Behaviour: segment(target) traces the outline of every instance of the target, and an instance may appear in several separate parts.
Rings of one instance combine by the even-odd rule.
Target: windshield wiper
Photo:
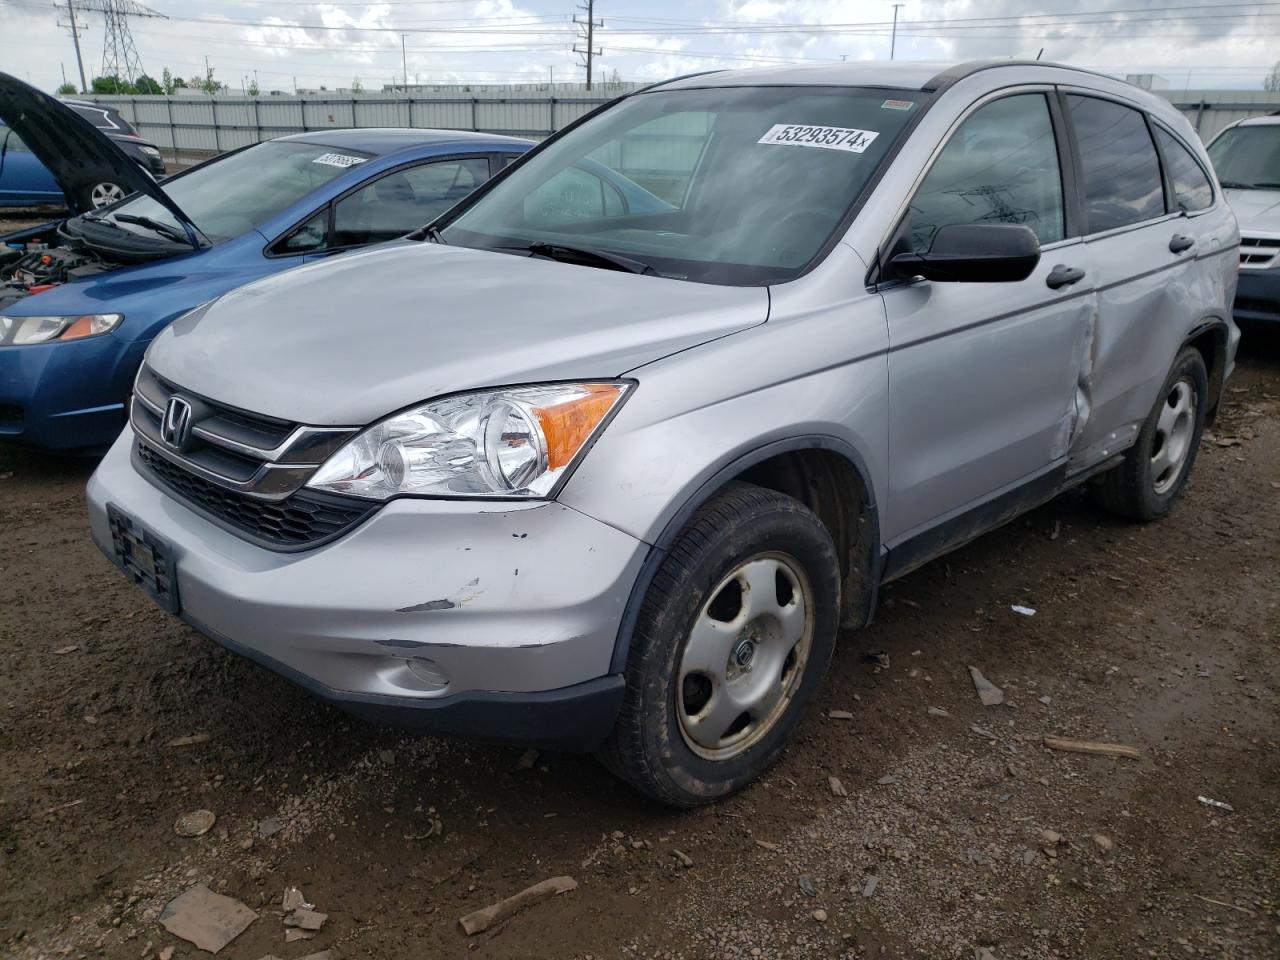
[[[199,250],[199,241],[194,242],[186,233],[177,230],[162,222],[149,217],[124,213],[117,213],[112,215],[116,221],[142,226],[178,243],[189,244]]]
[[[432,224],[428,224],[422,231],[423,235],[437,244],[448,245],[448,241],[444,239],[440,228]]]
[[[653,266],[642,261],[621,255],[593,249],[540,241],[536,241],[523,247],[512,247],[507,249],[525,250],[535,256],[543,257],[561,262],[592,266],[637,274],[658,274]]]
[[[1229,180],[1221,180],[1220,185],[1225,189],[1256,189],[1263,185]]]

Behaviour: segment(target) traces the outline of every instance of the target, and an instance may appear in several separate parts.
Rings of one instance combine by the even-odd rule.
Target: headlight
[[[99,314],[93,315],[13,317],[0,315],[0,345],[21,345],[42,343],[54,340],[74,340],[106,334],[117,327],[124,317],[119,314]]]
[[[307,487],[379,500],[397,496],[545,498],[632,387],[631,383],[597,382],[494,389],[431,401],[392,416],[367,429],[346,444],[315,472]]]

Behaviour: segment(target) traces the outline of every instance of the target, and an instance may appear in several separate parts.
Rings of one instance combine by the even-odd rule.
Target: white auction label
[[[365,162],[366,158],[340,154],[336,153],[327,153],[314,159],[312,162],[344,168],[349,167]]]
[[[858,129],[829,126],[817,126],[798,124],[775,124],[757,142],[763,144],[788,145],[840,150],[857,153],[863,153],[878,136],[878,132]]]

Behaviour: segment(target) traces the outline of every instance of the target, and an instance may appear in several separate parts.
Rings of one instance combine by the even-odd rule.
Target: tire
[[[1169,512],[1187,482],[1194,464],[1204,425],[1209,400],[1207,371],[1202,355],[1194,347],[1186,347],[1180,352],[1134,445],[1126,452],[1123,462],[1100,477],[1095,488],[1097,500],[1109,511],[1132,520],[1147,522],[1161,518]],[[1175,411],[1188,401],[1192,408],[1184,415]]]
[[[840,607],[839,561],[831,536],[817,516],[797,500],[761,487],[733,482],[700,508],[659,566],[641,604],[628,651],[625,692],[618,722],[597,756],[609,770],[651,798],[675,807],[693,807],[723,798],[747,786],[777,759],[825,674],[834,646]],[[750,704],[729,724],[724,723],[743,703]]]
[[[80,205],[90,210],[96,210],[115,203],[127,196],[131,192],[118,184],[111,181],[102,181],[86,185],[79,190],[79,197]]]

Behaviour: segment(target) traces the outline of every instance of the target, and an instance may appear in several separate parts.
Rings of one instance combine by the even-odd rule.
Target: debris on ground
[[[998,960],[991,950],[985,947],[979,947],[975,949],[974,960]]]
[[[1110,853],[1114,848],[1114,842],[1107,836],[1101,833],[1097,833],[1092,836],[1093,841],[1102,853]]]
[[[281,821],[275,817],[268,817],[258,822],[257,827],[258,837],[265,839],[270,837],[280,832],[283,828]]]
[[[694,861],[689,855],[678,849],[672,849],[671,855],[679,861],[682,867],[687,869],[694,867]]]
[[[301,890],[295,886],[291,886],[286,889],[282,899],[281,909],[286,914],[300,908],[310,909],[314,908],[313,904],[306,902],[305,898]]]
[[[861,892],[864,898],[870,898],[874,893],[878,885],[878,875],[870,875],[867,879]]]
[[[829,787],[833,795],[840,797],[848,797],[848,793],[846,789],[843,785],[840,779],[834,776],[829,776],[828,781]]]
[[[159,921],[169,933],[193,944],[198,948],[215,954],[246,930],[257,918],[258,914],[241,902],[230,897],[215,893],[203,884],[196,884],[168,903],[159,916]]]
[[[177,747],[193,745],[203,743],[210,740],[210,735],[205,732],[200,732],[193,734],[174,738],[166,742],[166,747]]]
[[[891,662],[888,653],[884,652],[878,652],[867,655],[869,659],[876,664],[879,670],[889,670],[891,666]]]
[[[522,754],[515,764],[515,770],[522,771],[532,769],[540,756],[540,752],[536,749],[532,748],[528,748]]]
[[[771,852],[776,852],[780,849],[778,844],[763,840],[756,839],[755,844],[761,848]]]
[[[1228,803],[1210,798],[1202,795],[1197,797],[1197,800],[1204,805],[1230,813],[1234,813],[1234,807]]]
[[[465,934],[470,937],[481,932],[520,911],[552,897],[574,890],[578,885],[577,880],[567,876],[558,876],[540,882],[529,887],[512,896],[486,907],[463,916],[459,922]]]
[[[1048,749],[1070,752],[1135,759],[1140,759],[1140,753],[1137,748],[1131,746],[1092,741],[1077,740],[1046,735],[1042,738],[1044,744]]]
[[[826,911],[819,908],[812,911],[812,916],[815,921],[819,923],[824,923],[828,920],[828,915]]]
[[[1012,605],[1011,608],[1012,611],[1021,615],[1029,617],[1034,616],[1036,612],[1035,608],[1022,605]]]
[[[930,716],[942,718],[950,718],[951,714],[946,709],[933,706],[929,706],[927,710],[928,715]]]
[[[1209,898],[1198,894],[1193,894],[1193,897],[1206,903],[1230,909],[1244,914],[1250,917],[1256,916],[1255,911],[1227,902]]]
[[[1003,690],[992,683],[975,667],[970,664],[969,671],[976,691],[982,704],[988,707],[1003,704],[1005,699]]]
[[[64,646],[55,649],[53,653],[60,656],[69,654],[81,648],[78,643]]]
[[[978,725],[971,725],[970,728],[971,732],[978,736],[990,741],[995,741],[999,738],[991,731]]]
[[[831,710],[828,714],[828,718],[836,720],[853,720],[855,715],[851,712],[843,710]]]
[[[803,894],[809,897],[816,897],[818,892],[814,884],[811,876],[807,874],[801,874],[798,879],[798,885]]]
[[[318,932],[327,919],[327,915],[305,907],[299,907],[283,918],[283,922],[286,927],[293,927],[309,932]]]
[[[183,837],[196,837],[204,835],[213,827],[216,821],[216,814],[206,809],[199,809],[181,814],[174,823],[174,829],[176,834]]]

